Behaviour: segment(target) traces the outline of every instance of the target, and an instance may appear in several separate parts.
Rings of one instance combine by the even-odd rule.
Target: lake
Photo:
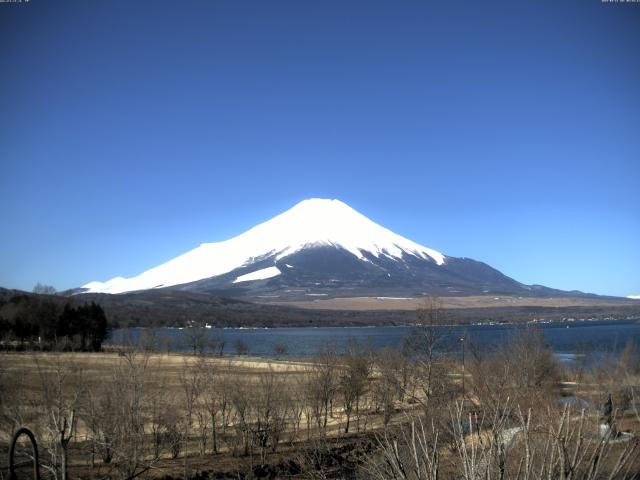
[[[377,327],[339,327],[311,328],[307,327],[248,329],[239,328],[207,329],[205,333],[213,339],[224,339],[224,353],[230,354],[235,353],[235,346],[239,340],[245,344],[251,356],[275,356],[275,347],[280,344],[285,346],[287,356],[298,357],[312,356],[324,348],[334,346],[340,353],[352,341],[378,349],[384,347],[400,347],[405,338],[415,332],[414,327],[406,326],[381,326]],[[618,354],[630,340],[640,346],[640,321],[634,320],[576,320],[578,321],[537,324],[546,341],[560,360],[570,360],[587,353],[593,358]],[[475,348],[485,350],[499,346],[520,330],[522,326],[500,324],[496,325],[473,325],[437,327],[441,337],[439,344],[440,350],[460,355],[464,337],[466,349]],[[185,329],[158,328],[149,330],[143,329],[115,330],[111,335],[108,344],[137,344],[141,336],[153,335],[159,348],[169,348],[173,351],[189,351],[188,336]]]

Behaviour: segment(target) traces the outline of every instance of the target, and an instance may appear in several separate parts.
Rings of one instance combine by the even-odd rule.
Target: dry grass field
[[[257,464],[281,462],[282,458],[294,459],[296,465],[309,459],[300,459],[299,444],[308,445],[316,436],[337,445],[345,427],[345,416],[336,399],[312,406],[304,400],[319,393],[318,385],[310,384],[310,376],[319,375],[314,363],[243,357],[226,358],[124,351],[120,353],[64,353],[28,352],[0,354],[2,422],[0,426],[0,472],[7,473],[7,447],[13,429],[20,425],[30,426],[46,450],[55,450],[55,428],[50,428],[50,417],[75,414],[73,441],[69,450],[68,469],[78,475],[89,478],[104,475],[119,479],[143,470],[145,476],[190,475],[200,470],[213,469],[219,472],[251,471]],[[99,458],[102,446],[91,446],[98,430],[91,424],[95,417],[105,417],[97,420],[103,423],[102,429],[116,431],[118,422],[139,422],[143,434],[122,429],[140,442],[163,443],[155,453],[145,452],[142,460],[123,473],[117,469],[113,458],[107,466]],[[354,439],[382,423],[379,415],[358,416]],[[129,454],[132,439],[120,438],[121,445],[113,445],[113,456]],[[261,444],[260,429],[276,431],[278,450],[270,440]],[[216,410],[217,444],[213,453],[211,410]],[[122,401],[126,406],[125,413],[114,407],[112,401]],[[262,426],[251,432],[248,423],[262,422]],[[150,438],[161,429],[158,439]],[[137,393],[141,399],[130,398]]]
[[[556,297],[546,298],[487,295],[489,296],[439,297],[443,309],[488,308],[517,307],[546,307],[551,308],[574,307],[599,307],[629,305],[640,305],[637,300],[617,298],[607,298]],[[330,310],[351,310],[355,311],[370,310],[415,310],[424,306],[425,298],[371,297],[352,297],[350,298],[334,298],[328,299],[316,298],[306,301],[280,302],[274,301],[269,303],[293,306],[309,309]]]

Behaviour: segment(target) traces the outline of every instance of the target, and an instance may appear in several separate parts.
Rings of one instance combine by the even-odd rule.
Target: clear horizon
[[[0,82],[0,200],[4,210],[0,247],[0,287],[31,290],[38,281],[62,290],[119,276],[131,277],[205,243],[229,239],[311,197],[336,198],[393,232],[446,255],[481,260],[522,283],[615,296],[639,295],[640,181],[640,4],[592,1],[492,3],[296,2],[92,2],[32,0],[20,3],[0,3],[0,58],[4,67]]]

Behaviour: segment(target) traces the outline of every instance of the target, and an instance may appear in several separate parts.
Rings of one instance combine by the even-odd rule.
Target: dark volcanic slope
[[[385,296],[416,297],[427,295],[447,296],[508,295],[527,297],[582,296],[581,292],[562,292],[544,287],[524,285],[484,263],[472,259],[451,257],[402,237],[374,222],[339,200],[323,199],[307,199],[287,211],[224,242],[205,243],[181,255],[131,278],[117,277],[106,282],[92,282],[84,286],[88,292],[117,293],[164,288],[258,301],[268,298],[284,301],[299,301],[314,297],[332,298]]]
[[[319,296],[326,298],[364,296],[397,296],[414,297],[426,295],[453,296],[481,295],[485,294],[529,296],[584,296],[579,292],[565,292],[544,287],[524,285],[484,263],[466,258],[447,257],[445,265],[438,265],[430,258],[425,259],[406,254],[401,260],[380,255],[376,257],[363,251],[367,261],[360,260],[348,252],[338,247],[324,246],[305,249],[280,259],[274,255],[223,275],[174,287],[184,291],[199,292],[251,300],[263,298],[277,298],[288,301],[308,299]],[[269,279],[246,282],[233,283],[239,276],[276,265],[282,274]]]

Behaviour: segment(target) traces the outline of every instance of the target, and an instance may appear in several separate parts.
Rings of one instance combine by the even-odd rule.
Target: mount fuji
[[[545,296],[560,292],[546,287],[523,285],[486,264],[471,259],[451,257],[407,239],[377,224],[339,200],[309,199],[299,203],[287,211],[227,241],[203,244],[180,256],[131,278],[116,277],[105,282],[94,281],[83,286],[80,292],[113,294],[154,289],[179,290],[258,300],[262,299],[297,300],[303,299],[366,296],[418,296],[427,295],[454,296],[502,294],[528,296]]]

